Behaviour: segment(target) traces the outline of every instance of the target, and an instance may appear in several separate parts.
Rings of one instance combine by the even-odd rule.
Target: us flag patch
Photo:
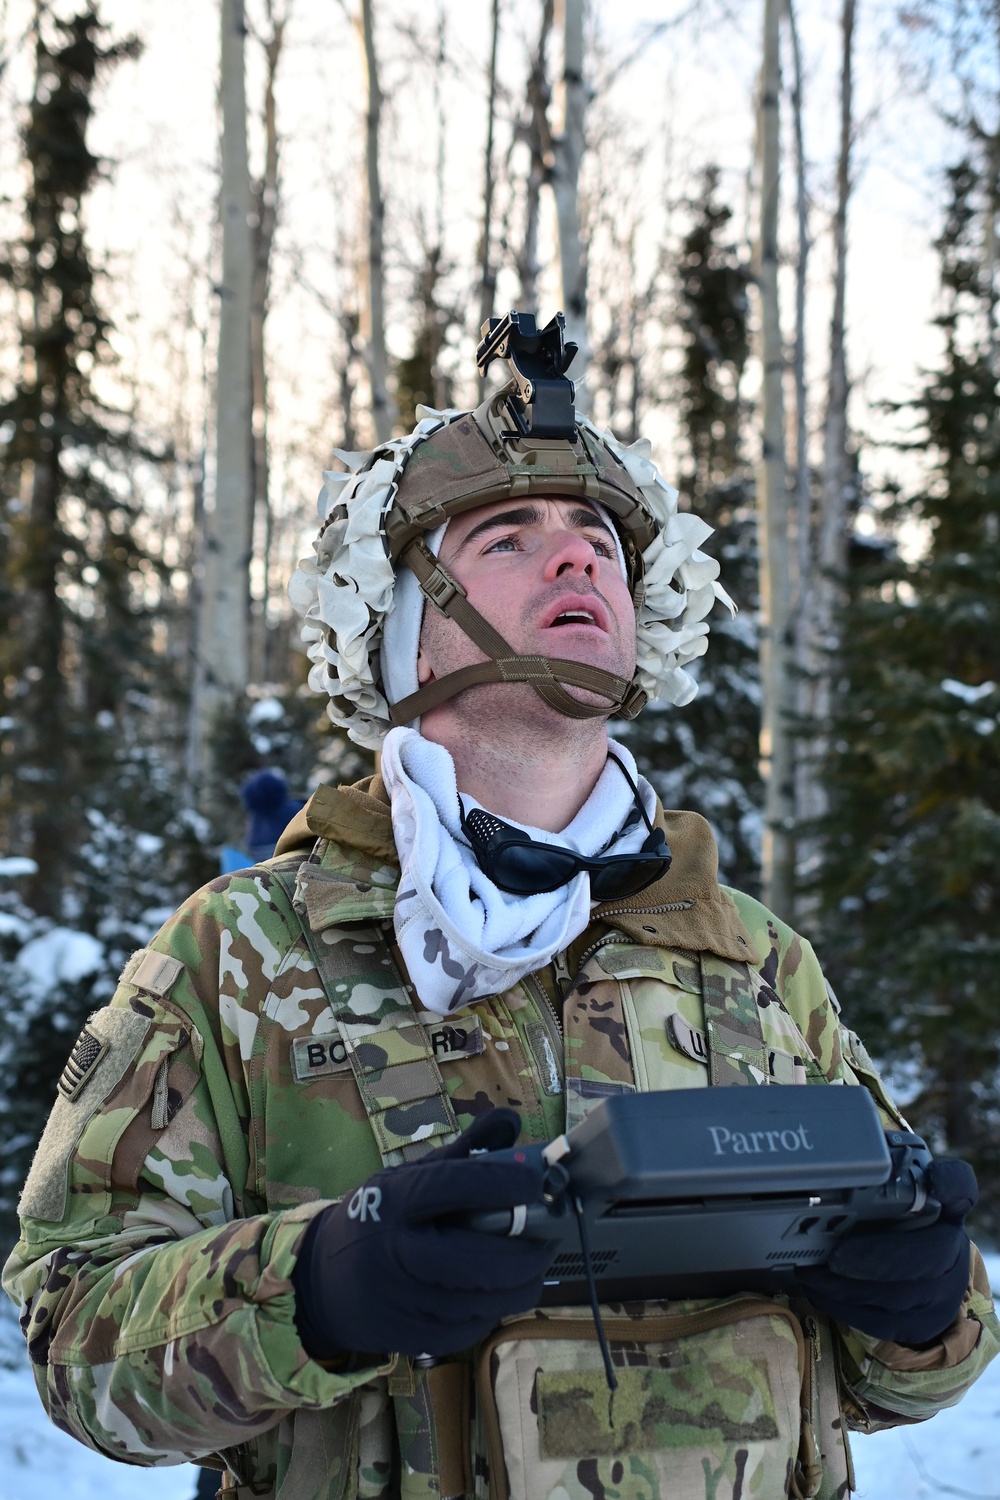
[[[102,1041],[85,1025],[75,1044],[58,1082],[58,1089],[65,1098],[71,1101],[76,1098],[97,1065],[108,1050],[107,1044]]]

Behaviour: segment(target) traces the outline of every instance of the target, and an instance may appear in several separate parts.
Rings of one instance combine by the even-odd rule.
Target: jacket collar
[[[339,921],[382,920],[391,917],[399,873],[388,795],[380,774],[347,787],[321,786],[285,830],[275,850],[279,858],[298,852],[309,862],[300,872],[300,887],[312,928],[317,929]],[[708,822],[695,812],[666,811],[658,807],[656,826],[662,828],[673,855],[672,867],[663,878],[629,900],[596,905],[591,924],[618,931],[635,944],[710,953],[739,962],[762,962],[730,896],[718,881],[718,852]]]

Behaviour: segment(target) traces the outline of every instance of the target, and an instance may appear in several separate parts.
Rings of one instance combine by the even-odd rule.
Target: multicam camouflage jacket
[[[812,949],[752,899],[718,886],[715,843],[695,814],[660,814],[675,859],[668,876],[635,899],[595,908],[591,928],[546,971],[446,1019],[422,1011],[391,943],[397,866],[385,790],[378,779],[353,789],[322,789],[286,833],[272,861],[205,886],[127,966],[111,1005],[91,1017],[71,1056],[21,1201],[22,1236],[4,1271],[4,1287],[18,1303],[41,1398],[55,1424],[112,1458],[147,1466],[208,1457],[227,1467],[240,1494],[302,1500],[449,1495],[659,1497],[846,1495],[853,1486],[846,1432],[922,1420],[958,1400],[1000,1347],[1000,1335],[980,1257],[974,1251],[966,1300],[952,1328],[932,1347],[915,1350],[870,1339],[779,1298],[636,1304],[604,1309],[620,1380],[614,1410],[600,1391],[589,1311],[545,1309],[504,1323],[477,1352],[425,1371],[391,1355],[350,1372],[310,1360],[297,1337],[290,1275],[309,1218],[380,1168],[437,1145],[500,1102],[520,1111],[524,1141],[552,1139],[608,1092],[699,1087],[711,1083],[864,1084],[888,1121],[899,1119],[858,1039],[842,1025]],[[751,995],[752,1018],[728,1000]]]

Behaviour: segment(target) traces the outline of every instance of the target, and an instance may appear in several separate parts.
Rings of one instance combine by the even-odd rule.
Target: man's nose
[[[543,575],[546,582],[554,580],[568,573],[572,575],[578,573],[586,575],[591,583],[595,583],[599,573],[599,560],[594,547],[589,541],[578,533],[567,530],[561,530],[554,535],[550,544]]]

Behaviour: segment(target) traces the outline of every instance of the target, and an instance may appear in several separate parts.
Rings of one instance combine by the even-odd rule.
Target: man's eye
[[[612,547],[610,543],[602,537],[595,537],[590,539],[595,552],[600,556],[610,558],[613,554]]]
[[[509,536],[499,538],[488,546],[485,550],[487,553],[498,551],[517,551],[515,540]]]

